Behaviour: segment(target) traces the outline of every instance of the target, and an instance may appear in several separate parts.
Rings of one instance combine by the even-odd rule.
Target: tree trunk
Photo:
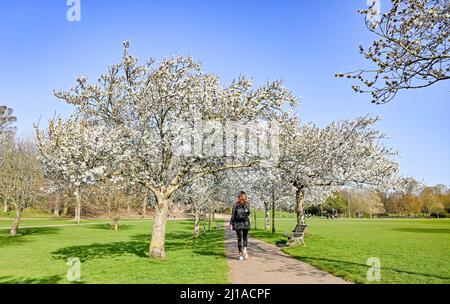
[[[74,220],[78,223],[76,224],[80,224],[81,218],[81,194],[78,188],[75,192],[75,198],[76,202],[75,209],[75,215]]]
[[[4,213],[8,213],[9,210],[8,205],[7,199],[8,198],[4,197],[3,202],[4,202],[3,211]]]
[[[156,211],[153,228],[151,241],[149,249],[150,252],[149,255],[152,258],[165,258],[165,246],[166,226],[169,206],[170,202],[170,198],[165,196],[161,193],[162,194],[155,195],[156,199]]]
[[[65,201],[63,205],[63,210],[61,215],[63,216],[67,216],[68,215],[69,207],[67,201]]]
[[[347,202],[348,214],[348,218],[351,218],[351,214],[350,201],[350,194],[348,190],[347,193]]]
[[[269,231],[270,227],[270,204],[269,202],[265,202],[264,204],[265,210],[264,217],[265,221],[264,228],[265,231]]]
[[[204,213],[203,218],[203,233],[206,233],[206,213]]]
[[[208,223],[208,231],[212,230],[211,229],[212,218],[212,214],[213,213],[209,212]]]
[[[22,212],[22,210],[18,209],[16,211],[16,216],[13,222],[10,232],[9,236],[13,237],[16,236],[18,228],[20,223]]]
[[[305,219],[305,206],[304,199],[305,195],[304,190],[304,186],[294,183],[294,187],[296,188],[296,205],[297,223],[298,225],[302,225],[306,224]]]
[[[119,222],[116,218],[113,222],[115,232],[116,231],[120,230],[119,229]]]
[[[131,205],[129,201],[127,203],[127,214],[130,214],[131,212]]]
[[[254,219],[254,229],[257,230],[257,215],[256,208],[253,209]]]
[[[196,207],[194,207],[194,229],[193,234],[196,239],[199,236],[200,232],[200,210]]]
[[[276,232],[275,225],[275,206],[276,208],[275,199],[275,192],[273,189],[272,194],[272,233],[275,233]]]
[[[60,215],[60,193],[57,192],[55,195],[54,211],[53,213],[55,217],[59,217]]]
[[[145,196],[142,206],[142,211],[141,218],[145,218],[146,216],[147,206],[148,198],[149,197]]]

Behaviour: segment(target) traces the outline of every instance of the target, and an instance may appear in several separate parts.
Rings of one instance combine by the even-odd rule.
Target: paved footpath
[[[234,284],[348,284],[349,282],[325,272],[297,259],[291,257],[281,251],[278,247],[250,237],[248,251],[250,256],[250,260],[238,261],[236,233],[233,231],[225,230],[225,245],[227,254],[227,258],[230,269],[230,281]]]

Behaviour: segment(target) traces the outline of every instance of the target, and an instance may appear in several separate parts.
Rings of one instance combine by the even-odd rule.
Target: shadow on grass
[[[23,238],[27,236],[40,235],[45,235],[54,234],[58,232],[59,228],[47,227],[43,227],[39,228],[19,228],[15,237],[9,237],[9,230],[2,230],[0,233],[0,247],[8,246],[25,243],[30,241],[30,238]]]
[[[57,234],[60,229],[61,228],[53,227],[48,227],[28,228],[21,228],[19,227],[17,234],[17,236],[23,236],[38,235],[42,235]]]
[[[190,219],[189,219],[176,222],[176,225],[181,227],[185,227],[193,230],[194,228],[194,218]],[[218,223],[221,227],[223,227],[225,223],[224,221],[220,219],[215,219],[217,220],[212,220],[211,225],[211,230],[217,229],[216,228]],[[206,229],[208,229],[208,220],[205,221],[203,218],[200,222],[200,227],[203,229],[206,225]]]
[[[280,248],[287,248],[289,247],[287,243],[287,240],[278,240],[280,241],[276,241],[275,245]]]
[[[402,232],[419,233],[429,233],[433,234],[438,233],[442,233],[444,234],[449,233],[450,235],[450,229],[446,228],[395,228],[391,230],[393,230]]]
[[[0,284],[57,284],[62,279],[60,276],[54,275],[56,276],[49,276],[38,278],[17,278],[9,276],[0,277]]]
[[[171,234],[166,243],[166,250],[170,251],[183,250],[187,250],[191,249],[194,254],[206,256],[212,256],[227,257],[223,249],[224,234],[223,230],[215,230],[211,230],[200,234],[198,238],[194,238],[191,232],[175,232]]]
[[[31,241],[28,239],[26,239],[18,237],[9,237],[8,235],[4,236],[5,235],[0,235],[0,248],[3,247],[17,245]]]
[[[114,227],[112,223],[106,223],[102,224],[92,225],[86,226],[90,229],[105,230],[114,230]],[[123,224],[119,224],[119,231],[124,231],[128,230],[133,226],[131,225]]]
[[[286,247],[287,239],[288,238],[284,237],[281,233],[276,233],[272,234],[271,232],[261,230],[257,229],[259,230],[251,230],[250,232],[250,236],[261,240],[268,241],[274,244],[279,247]]]
[[[290,255],[298,259],[316,266],[324,265],[324,262],[336,269],[340,271],[345,271],[351,273],[355,273],[354,269],[359,268],[362,273],[367,273],[366,272],[370,266],[362,263],[351,262],[331,259],[315,257],[314,258],[308,257],[304,257],[292,254]],[[387,267],[382,267],[382,270],[386,270],[408,275],[423,276],[443,280],[449,280],[450,277],[442,276],[431,274],[421,273]]]
[[[122,255],[131,254],[141,258],[148,258],[149,245],[150,241],[150,235],[145,234],[131,236],[131,240],[126,242],[96,243],[88,245],[64,247],[52,252],[54,258],[65,260],[70,257],[78,257],[82,262],[95,259],[99,259]],[[166,251],[192,250],[193,253],[199,255],[210,255],[225,256],[224,251],[216,245],[223,244],[223,231],[212,231],[202,235],[197,239],[193,239],[191,232],[171,232],[166,234]]]

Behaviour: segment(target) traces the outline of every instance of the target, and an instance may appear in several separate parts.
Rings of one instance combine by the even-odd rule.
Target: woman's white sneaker
[[[247,260],[249,259],[249,255],[248,254],[246,246],[244,249],[244,259]]]

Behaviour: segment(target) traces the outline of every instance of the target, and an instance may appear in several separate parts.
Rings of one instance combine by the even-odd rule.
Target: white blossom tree
[[[273,195],[274,191],[281,193],[285,191],[285,184],[281,179],[276,167],[272,166],[257,166],[257,167],[235,170],[222,174],[221,178],[222,190],[227,196],[230,202],[235,202],[237,196],[240,191],[243,191],[247,193],[251,207],[255,213],[257,209],[263,209],[265,212],[264,228],[269,231],[270,223],[270,212],[273,201]]]
[[[113,176],[95,184],[95,186],[90,187],[88,193],[90,200],[91,206],[107,215],[112,220],[111,226],[113,230],[118,231],[120,227],[120,221],[125,213],[128,213],[133,202],[133,195],[127,191],[128,185],[121,177]]]
[[[347,185],[370,186],[382,188],[388,188],[395,184],[397,180],[398,165],[394,159],[396,152],[384,145],[382,141],[385,136],[372,127],[378,120],[377,118],[362,117],[351,121],[345,120],[333,123],[323,129],[313,125],[286,124],[282,129],[280,142],[281,146],[280,167],[286,179],[290,180],[296,192],[296,208],[298,224],[305,224],[305,196],[308,190],[313,197],[325,197],[330,194],[334,187]],[[313,194],[317,191],[325,195]]]
[[[5,106],[0,105],[0,134],[7,130],[17,119],[13,114],[13,110],[12,109]]]
[[[39,158],[44,167],[46,177],[52,180],[55,185],[67,185],[75,197],[75,216],[74,220],[80,223],[82,210],[82,193],[85,188],[98,182],[106,178],[107,174],[112,174],[107,170],[111,168],[109,158],[118,149],[115,147],[119,145],[120,137],[111,132],[105,127],[95,123],[81,120],[74,118],[64,122],[61,118],[50,121],[49,126],[47,130],[42,130],[36,129],[37,138],[40,154]]]
[[[360,47],[360,53],[374,64],[374,69],[363,69],[344,74],[336,74],[336,76],[360,80],[364,87],[354,85],[353,90],[360,93],[369,93],[372,97],[372,102],[377,104],[386,103],[392,100],[400,90],[422,88],[430,86],[438,82],[450,79],[450,2],[446,0],[391,0],[392,5],[389,11],[385,13],[378,12],[380,18],[375,18],[373,6],[359,12],[367,16],[365,24],[368,30],[377,37],[369,48]],[[375,6],[377,1],[373,1]]]
[[[213,176],[195,179],[195,181],[181,189],[174,194],[173,200],[175,203],[179,203],[190,206],[192,211],[194,215],[194,228],[193,233],[194,237],[198,237],[200,234],[200,225],[201,217],[202,213],[205,214],[216,206],[216,198],[214,194],[217,190],[217,181]]]
[[[124,151],[120,157],[114,157],[117,166],[126,166],[122,173],[152,191],[156,201],[156,212],[150,247],[150,257],[165,257],[165,236],[167,215],[175,192],[199,178],[225,170],[253,165],[259,158],[249,153],[236,153],[235,149],[226,150],[227,145],[216,140],[225,137],[226,121],[240,122],[240,126],[251,128],[251,123],[260,119],[265,120],[280,119],[286,116],[286,109],[296,104],[296,99],[279,81],[266,84],[253,91],[251,81],[241,77],[228,86],[223,86],[216,75],[202,73],[198,64],[192,58],[179,56],[166,59],[156,66],[154,59],[141,65],[136,58],[129,54],[129,42],[125,42],[125,49],[121,63],[110,67],[107,73],[101,75],[97,83],[91,85],[85,77],[78,78],[78,85],[69,91],[56,91],[57,97],[76,107],[77,113],[86,120],[97,122],[123,135],[122,147]],[[178,153],[177,137],[185,133],[182,147],[190,146],[195,153]],[[198,140],[196,123],[198,121],[215,122],[212,128],[201,128],[202,134]],[[187,126],[194,126],[188,132],[179,126],[181,122],[187,122]]]

